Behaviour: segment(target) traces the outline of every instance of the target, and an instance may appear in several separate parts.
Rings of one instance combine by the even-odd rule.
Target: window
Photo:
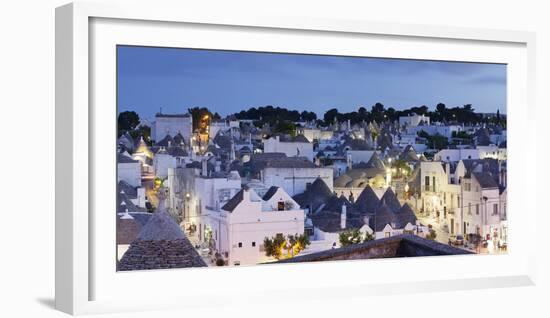
[[[493,205],[493,215],[497,215],[498,213],[498,204],[496,203],[494,204]]]
[[[436,192],[436,180],[435,176],[432,177],[433,183],[433,192]]]
[[[277,208],[278,211],[283,211],[285,210],[285,206],[284,201],[278,201]]]
[[[242,248],[242,242],[239,242],[238,245],[239,248]]]
[[[464,183],[464,191],[471,191],[471,183]]]
[[[476,215],[479,215],[479,211],[480,205],[478,204],[480,203],[476,204]]]
[[[471,203],[468,203],[468,215],[469,215],[473,214],[471,212]]]
[[[425,191],[429,191],[430,189],[430,180],[429,176],[426,176],[425,179]]]
[[[387,237],[385,238],[390,237],[391,233],[390,235],[390,232],[385,232],[385,237]]]
[[[256,246],[256,242],[252,242],[251,246],[252,244],[252,247],[254,247]]]

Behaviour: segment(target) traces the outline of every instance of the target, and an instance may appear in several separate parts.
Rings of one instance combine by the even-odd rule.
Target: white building
[[[240,190],[222,207],[217,209],[209,207],[203,212],[201,226],[202,240],[207,243],[213,250],[222,255],[230,265],[243,265],[256,264],[271,260],[265,256],[263,244],[265,238],[271,238],[277,235],[300,235],[304,233],[304,211],[300,209],[297,203],[283,190],[277,187],[272,187],[262,199],[253,190],[246,188]]]
[[[292,196],[302,193],[306,190],[308,184],[312,184],[318,177],[322,179],[328,185],[331,190],[333,189],[333,169],[325,167],[317,167],[313,164],[306,166],[295,166],[292,162],[287,165],[284,161],[279,164],[274,162],[262,170],[260,176],[260,180],[267,185],[271,185],[283,188],[286,192]]]
[[[465,159],[459,161],[453,172],[450,163],[432,162],[420,162],[413,174],[409,183],[411,199],[416,205],[417,210],[422,211],[434,217],[447,228],[450,235],[480,235],[483,239],[502,242],[506,242],[507,233],[506,210],[506,191],[501,192],[501,186],[506,187],[505,170],[501,170],[501,163],[495,160]]]
[[[425,161],[420,161],[417,165],[410,178],[408,184],[410,196],[415,209],[431,215],[449,224],[451,234],[455,234],[452,228],[456,228],[457,220],[457,216],[460,198],[460,186],[451,182],[453,178],[450,171],[451,165],[436,161],[431,162]]]
[[[487,146],[478,146],[476,147],[479,152],[479,158],[481,159],[490,158],[500,160],[507,160],[507,149],[505,148],[499,148],[498,146],[494,145],[491,145]]]
[[[298,134],[300,134],[307,138],[309,142],[312,142],[321,139],[321,130],[318,128],[309,128],[306,127],[302,128],[298,128],[297,130]]]
[[[134,187],[141,187],[141,161],[135,160],[128,156],[119,153],[117,156],[117,182],[121,181],[121,180],[126,182],[130,185]]]
[[[434,156],[434,161],[453,162],[457,162],[461,160],[468,159],[480,159],[480,151],[477,149],[462,149],[444,149],[437,152]]]
[[[506,185],[505,172],[501,173],[501,167],[499,162],[493,161],[491,163],[497,167],[490,167],[488,161],[474,160],[472,161],[460,161],[456,169],[456,177],[460,183],[461,209],[460,214],[462,219],[458,229],[458,233],[463,234],[477,234],[486,240],[490,240],[495,242],[507,236],[506,229],[507,225],[506,210],[506,191],[501,192],[501,187]],[[500,171],[496,173],[491,173],[491,170],[498,170]]]
[[[307,160],[313,161],[314,154],[313,149],[313,144],[308,141],[309,140],[302,135],[299,135],[291,141],[281,141],[279,135],[268,139],[263,139],[264,153],[285,153],[289,157],[305,157],[309,159]]]
[[[239,120],[221,120],[219,121],[213,121],[210,123],[209,132],[209,138],[212,139],[217,136],[218,132],[227,133],[228,133],[232,130],[233,130],[232,135],[238,138],[240,138]]]
[[[179,132],[184,138],[186,144],[190,144],[189,142],[192,135],[192,118],[190,114],[166,114],[158,113],[155,115],[155,119],[152,123],[151,132],[151,139],[158,142],[163,139],[167,135],[176,136]]]
[[[348,166],[350,166],[361,162],[368,163],[372,156],[376,151],[374,150],[347,150],[346,152],[346,156],[348,164]]]
[[[410,127],[418,126],[421,123],[428,125],[430,124],[430,118],[429,116],[414,114],[413,115],[407,116],[401,116],[399,119],[399,123],[402,127],[404,125]]]
[[[455,149],[444,149],[437,152],[434,156],[434,160],[438,161],[451,162],[457,162],[461,160],[475,159],[482,159],[489,158],[501,160],[507,160],[507,152],[505,148],[500,148],[494,145],[489,146],[478,146],[474,149],[463,148]]]
[[[168,169],[172,169],[177,166],[177,162],[176,158],[172,156],[163,148],[154,155],[153,160],[153,168],[155,176],[164,179],[168,177]]]
[[[453,137],[453,133],[457,133],[462,131],[462,126],[456,125],[423,125],[421,126],[415,126],[407,127],[407,134],[416,134],[423,131],[430,135],[440,135],[445,137],[449,139],[449,140]]]
[[[190,226],[197,226],[197,233],[195,233],[199,238],[203,238],[203,229],[200,228],[201,216],[209,210],[217,210],[235,195],[241,188],[241,179],[237,171],[233,171],[223,177],[210,177],[202,172],[194,180],[194,190],[189,199],[189,209],[184,220],[186,229]]]

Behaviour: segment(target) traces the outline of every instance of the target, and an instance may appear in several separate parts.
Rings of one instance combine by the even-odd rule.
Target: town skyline
[[[369,108],[376,103],[399,110],[426,105],[432,111],[438,103],[444,103],[448,108],[471,104],[476,113],[506,113],[506,65],[463,62],[409,60],[363,57],[353,57],[188,49],[118,46],[117,51],[118,107],[119,111],[135,110],[142,118],[152,119],[161,108],[163,113],[184,113],[191,107],[206,107],[224,117],[245,109],[270,105],[289,109],[313,111],[320,117],[329,109],[336,108],[343,112],[355,111],[360,107]]]
[[[256,264],[449,255],[499,254],[508,252],[507,167],[506,65],[368,58],[118,46],[117,104],[117,267],[118,271],[219,266],[247,266]]]

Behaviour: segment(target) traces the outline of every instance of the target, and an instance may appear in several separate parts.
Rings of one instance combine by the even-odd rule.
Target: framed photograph
[[[190,306],[215,306],[277,296],[277,302],[292,298],[292,290],[304,291],[304,299],[346,297],[344,291],[358,290],[365,296],[389,294],[396,291],[432,291],[534,285],[535,252],[530,241],[535,233],[536,201],[525,200],[536,177],[528,168],[536,154],[533,125],[534,35],[527,32],[486,30],[334,20],[299,19],[286,16],[221,16],[184,7],[149,8],[142,6],[122,7],[93,4],[69,4],[56,10],[56,309],[75,314]]]

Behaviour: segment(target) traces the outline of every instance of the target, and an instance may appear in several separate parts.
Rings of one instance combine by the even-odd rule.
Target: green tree
[[[338,110],[335,108],[329,109],[331,110],[326,111],[323,117],[324,120],[327,125],[332,123],[334,120],[339,114]]]
[[[380,103],[376,103],[376,104],[372,106],[371,111],[372,119],[378,123],[380,123],[384,121],[384,117],[385,113],[384,105]]]
[[[296,136],[296,128],[295,124],[289,121],[281,121],[276,124],[274,128],[273,133],[280,133],[287,134],[292,136]]]
[[[306,248],[310,243],[309,237],[305,234],[301,234],[289,235],[286,237],[280,234],[275,235],[277,236],[271,238],[265,237],[264,242],[265,255],[269,257],[273,257],[278,260],[282,258],[289,258],[293,257]],[[286,251],[285,255],[282,251]]]
[[[364,240],[361,233],[359,229],[349,229],[343,231],[339,233],[339,241],[341,246],[343,247],[363,242]]]
[[[313,121],[317,120],[317,115],[313,112],[303,111],[300,115],[301,119],[305,121]]]
[[[374,240],[374,238],[375,238],[373,234],[366,232],[365,235],[363,242],[366,242]]]
[[[150,139],[151,133],[151,129],[149,126],[143,125],[129,132],[133,139],[135,140],[139,140],[142,136],[144,140],[147,144],[151,145]]]
[[[438,150],[444,149],[448,147],[448,141],[447,137],[440,135],[441,134],[430,135],[426,132],[423,129],[416,134],[420,137],[427,139],[427,143],[428,147],[431,147]]]
[[[285,246],[286,242],[284,236],[277,234],[275,237],[271,238],[265,237],[264,239],[264,243],[265,255],[269,257],[273,257],[276,259],[280,259],[282,256],[282,251]]]
[[[134,111],[125,111],[118,114],[118,130],[128,131],[132,131],[133,130],[139,125],[140,121],[139,115]]]
[[[411,167],[409,165],[405,160],[401,159],[397,159],[391,163],[391,167],[396,169],[394,170],[396,171],[394,176],[398,178],[401,177],[410,175],[411,171]]]

